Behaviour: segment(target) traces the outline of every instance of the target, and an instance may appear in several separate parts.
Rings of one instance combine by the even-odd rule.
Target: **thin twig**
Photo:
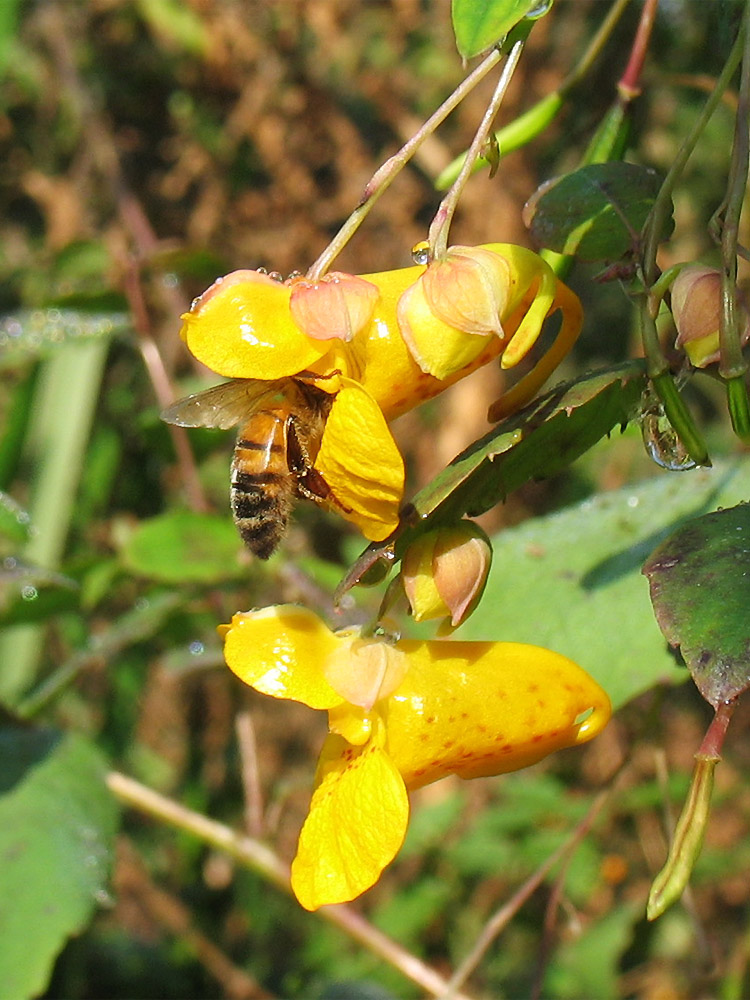
[[[130,309],[133,325],[137,335],[139,348],[160,408],[164,409],[174,401],[174,390],[160,351],[152,334],[150,320],[144,297],[140,276],[140,270],[135,261],[131,261],[124,274],[123,286]],[[185,428],[170,423],[167,426],[172,439],[188,503],[193,511],[204,512],[210,509],[198,472],[197,467]]]
[[[447,248],[449,228],[461,194],[473,171],[474,165],[486,144],[492,125],[501,105],[518,64],[523,48],[523,41],[517,41],[512,48],[492,97],[467,153],[459,174],[441,203],[431,224],[428,237],[431,257],[439,259],[444,255]]]
[[[291,895],[290,874],[288,865],[284,864],[272,850],[258,840],[239,833],[162,795],[129,777],[118,772],[109,772],[106,783],[121,802],[195,836],[218,849],[224,851],[240,863],[253,870],[282,891]],[[321,918],[336,926],[433,996],[443,996],[448,986],[446,980],[415,956],[373,926],[352,908],[342,904],[321,907],[315,914]],[[451,996],[458,1000],[470,1000],[465,995],[452,992]]]
[[[259,838],[264,834],[263,811],[263,799],[258,764],[257,744],[252,716],[248,709],[237,713],[235,725],[241,765],[240,770],[245,802],[245,823],[247,831],[252,837]]]
[[[456,970],[440,1000],[457,1000],[457,991],[474,971],[495,939],[504,929],[517,912],[539,887],[552,869],[568,852],[573,850],[589,831],[603,807],[612,794],[613,786],[596,796],[587,813],[563,843],[550,855],[505,904],[490,917],[470,952]]]
[[[502,58],[501,51],[495,48],[457,88],[400,150],[386,161],[376,172],[365,187],[360,203],[352,213],[331,242],[306,273],[309,280],[317,280],[327,271],[333,261],[357,230],[378,200],[428,136],[432,134],[443,121]]]
[[[648,289],[657,277],[656,257],[659,243],[662,237],[665,222],[671,209],[672,194],[698,141],[730,82],[739,64],[742,55],[743,43],[742,32],[735,41],[721,73],[716,82],[714,89],[688,134],[680,146],[659,191],[643,229],[644,244],[642,266],[644,283]]]

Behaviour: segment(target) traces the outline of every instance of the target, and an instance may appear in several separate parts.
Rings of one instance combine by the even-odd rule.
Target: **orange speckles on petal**
[[[440,643],[403,642],[398,644],[409,656],[411,666],[403,684],[386,704],[387,752],[393,757],[409,788],[419,787],[449,772],[464,777],[490,775],[527,766],[554,750],[577,743],[584,723],[576,723],[582,709],[592,707],[601,729],[610,714],[606,694],[575,665],[560,655],[517,644],[444,642]],[[528,692],[530,684],[545,695],[538,699]],[[565,691],[566,682],[577,691]]]

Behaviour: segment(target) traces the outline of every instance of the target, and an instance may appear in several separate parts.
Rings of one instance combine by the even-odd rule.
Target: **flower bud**
[[[477,604],[483,591],[491,563],[492,549],[486,535],[472,522],[464,521],[457,525],[425,533],[407,550],[402,561],[401,579],[415,621],[447,617],[451,628],[455,628],[465,620]]]
[[[293,320],[303,333],[316,340],[327,340],[338,339],[347,343],[370,322],[380,293],[376,286],[363,278],[341,272],[332,272],[325,275],[318,281],[312,282],[302,279],[294,281],[291,286],[290,308]]]
[[[696,264],[691,264],[682,269],[672,285],[671,292],[672,313],[678,333],[675,346],[684,350],[693,366],[702,368],[719,360],[719,335],[721,311],[721,294],[722,284],[721,273],[718,269]],[[738,309],[738,315],[741,341],[744,346],[750,336],[750,321],[744,309]]]

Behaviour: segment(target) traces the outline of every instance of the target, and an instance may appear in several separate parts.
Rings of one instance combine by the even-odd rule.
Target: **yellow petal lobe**
[[[570,659],[551,651],[518,643],[438,642],[401,641],[398,645],[409,657],[410,668],[403,684],[380,708],[387,728],[387,751],[409,788],[420,787],[451,773],[467,778],[499,774],[529,766],[553,751],[590,740],[603,728],[612,713],[608,697],[598,684]]]
[[[435,314],[427,297],[424,284],[420,281],[404,292],[398,307],[398,321],[404,339],[419,368],[424,372],[442,381],[464,369],[482,353],[492,339],[497,339],[492,335],[478,335],[469,333],[447,324]]]
[[[194,304],[190,311],[183,315],[182,337],[193,355],[210,369],[226,377],[270,380],[293,375],[307,368],[327,352],[329,344],[306,337],[294,323],[290,310],[290,288],[255,271],[239,271],[217,280]]]
[[[339,641],[316,615],[304,608],[293,605],[280,605],[234,615],[230,626],[224,626],[224,653],[227,664],[240,679],[260,692],[274,697],[295,700],[316,709],[329,709],[341,704],[344,699],[327,683],[321,665],[335,650]]]
[[[333,505],[342,516],[356,525],[370,541],[380,541],[387,537],[396,526],[404,488],[404,467],[402,458],[390,432],[380,407],[361,386],[347,380],[345,386],[335,397],[326,425],[315,466],[330,487]]]
[[[325,742],[309,814],[300,835],[297,854],[292,864],[292,888],[302,906],[311,911],[323,905],[351,901],[373,885],[401,847],[408,823],[409,805],[404,782],[392,762],[374,738],[363,747],[352,747],[340,736],[330,735]]]

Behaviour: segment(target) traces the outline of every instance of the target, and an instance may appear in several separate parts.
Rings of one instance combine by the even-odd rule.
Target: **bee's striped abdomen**
[[[246,545],[260,558],[269,558],[286,530],[293,502],[294,479],[288,465],[287,450],[289,415],[286,409],[275,409],[256,412],[241,430],[236,446],[231,471],[231,506],[236,525]]]

